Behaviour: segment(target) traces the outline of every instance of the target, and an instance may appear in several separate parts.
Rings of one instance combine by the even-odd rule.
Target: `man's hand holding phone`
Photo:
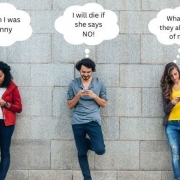
[[[88,91],[88,87],[84,87],[83,90],[84,91]]]

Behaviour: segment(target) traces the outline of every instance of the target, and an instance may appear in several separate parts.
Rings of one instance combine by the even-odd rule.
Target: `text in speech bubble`
[[[118,21],[117,15],[113,12],[109,10],[105,10],[102,6],[96,3],[89,3],[82,6],[77,6],[79,5],[69,7],[66,9],[63,15],[56,19],[55,24],[55,29],[60,33],[64,35],[64,39],[69,43],[71,44],[78,45],[84,43],[88,45],[97,45],[104,41],[105,40],[109,40],[115,38],[119,33],[119,27],[117,23]]]
[[[151,33],[155,34],[156,35],[159,42],[166,45],[171,45],[175,43],[180,45],[180,7],[179,7],[175,9],[164,9],[162,10],[158,13],[156,18],[152,19],[149,23],[148,27]]]
[[[25,11],[17,10],[12,4],[6,3],[0,3],[0,46],[9,46],[13,44],[17,41],[22,41],[27,39],[31,36],[32,32],[32,29],[30,25],[30,17]]]

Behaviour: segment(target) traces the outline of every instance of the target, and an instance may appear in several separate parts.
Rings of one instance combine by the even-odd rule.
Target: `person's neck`
[[[180,85],[180,78],[178,81],[173,84],[175,85]]]

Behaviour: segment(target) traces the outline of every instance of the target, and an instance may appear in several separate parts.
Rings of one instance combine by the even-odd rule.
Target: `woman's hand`
[[[0,99],[0,106],[4,106],[5,104],[7,102],[2,99]]]
[[[171,100],[171,103],[174,105],[176,105],[180,100],[179,96],[178,98],[175,98]]]

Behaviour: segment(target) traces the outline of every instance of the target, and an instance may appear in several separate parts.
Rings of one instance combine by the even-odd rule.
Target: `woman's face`
[[[171,70],[170,75],[171,80],[175,83],[177,83],[179,80],[179,73],[176,68],[175,68]]]
[[[0,72],[0,86],[4,81],[5,75],[1,69]]]

